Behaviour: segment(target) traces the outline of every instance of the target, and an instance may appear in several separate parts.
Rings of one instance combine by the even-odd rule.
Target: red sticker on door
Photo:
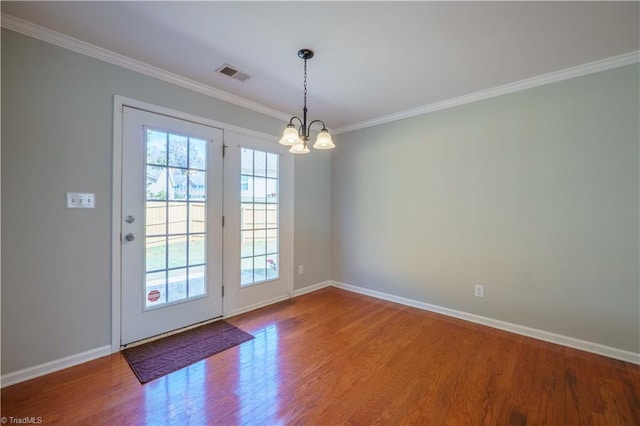
[[[149,292],[147,296],[148,301],[153,302],[159,300],[160,296],[160,292],[157,290],[153,290]]]

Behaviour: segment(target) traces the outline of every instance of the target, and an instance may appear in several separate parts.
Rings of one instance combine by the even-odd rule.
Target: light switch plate
[[[86,193],[66,192],[66,208],[95,208],[95,193]]]

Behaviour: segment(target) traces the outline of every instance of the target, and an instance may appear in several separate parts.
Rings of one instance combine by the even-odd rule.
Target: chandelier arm
[[[293,121],[296,120],[300,123],[301,127],[303,124],[303,122],[299,117],[295,116],[291,118],[289,124],[292,125],[293,125]]]
[[[322,130],[327,130],[326,127],[325,123],[321,120],[314,120],[310,122],[307,129],[307,133],[309,134],[311,129],[311,126],[315,123],[321,123],[322,125]]]

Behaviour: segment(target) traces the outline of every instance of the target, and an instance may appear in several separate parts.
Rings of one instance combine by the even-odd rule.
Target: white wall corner
[[[101,347],[48,362],[38,365],[2,375],[0,378],[0,386],[2,388],[48,374],[58,371],[111,354],[111,346],[107,345]]]
[[[494,319],[410,299],[332,280],[332,286],[341,289],[380,299],[432,312],[449,316],[509,332],[556,344],[639,365],[640,365],[640,354],[629,351],[554,333]]]

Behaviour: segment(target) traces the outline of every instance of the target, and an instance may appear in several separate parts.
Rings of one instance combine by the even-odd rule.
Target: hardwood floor
[[[499,424],[580,425],[585,424],[640,425],[640,366],[618,361],[333,288],[328,288],[227,320],[254,335],[255,339],[145,385],[140,384],[120,354],[112,355],[1,390],[3,418],[41,417],[43,424],[125,425],[160,424],[232,424],[368,425],[375,424],[490,425]]]

